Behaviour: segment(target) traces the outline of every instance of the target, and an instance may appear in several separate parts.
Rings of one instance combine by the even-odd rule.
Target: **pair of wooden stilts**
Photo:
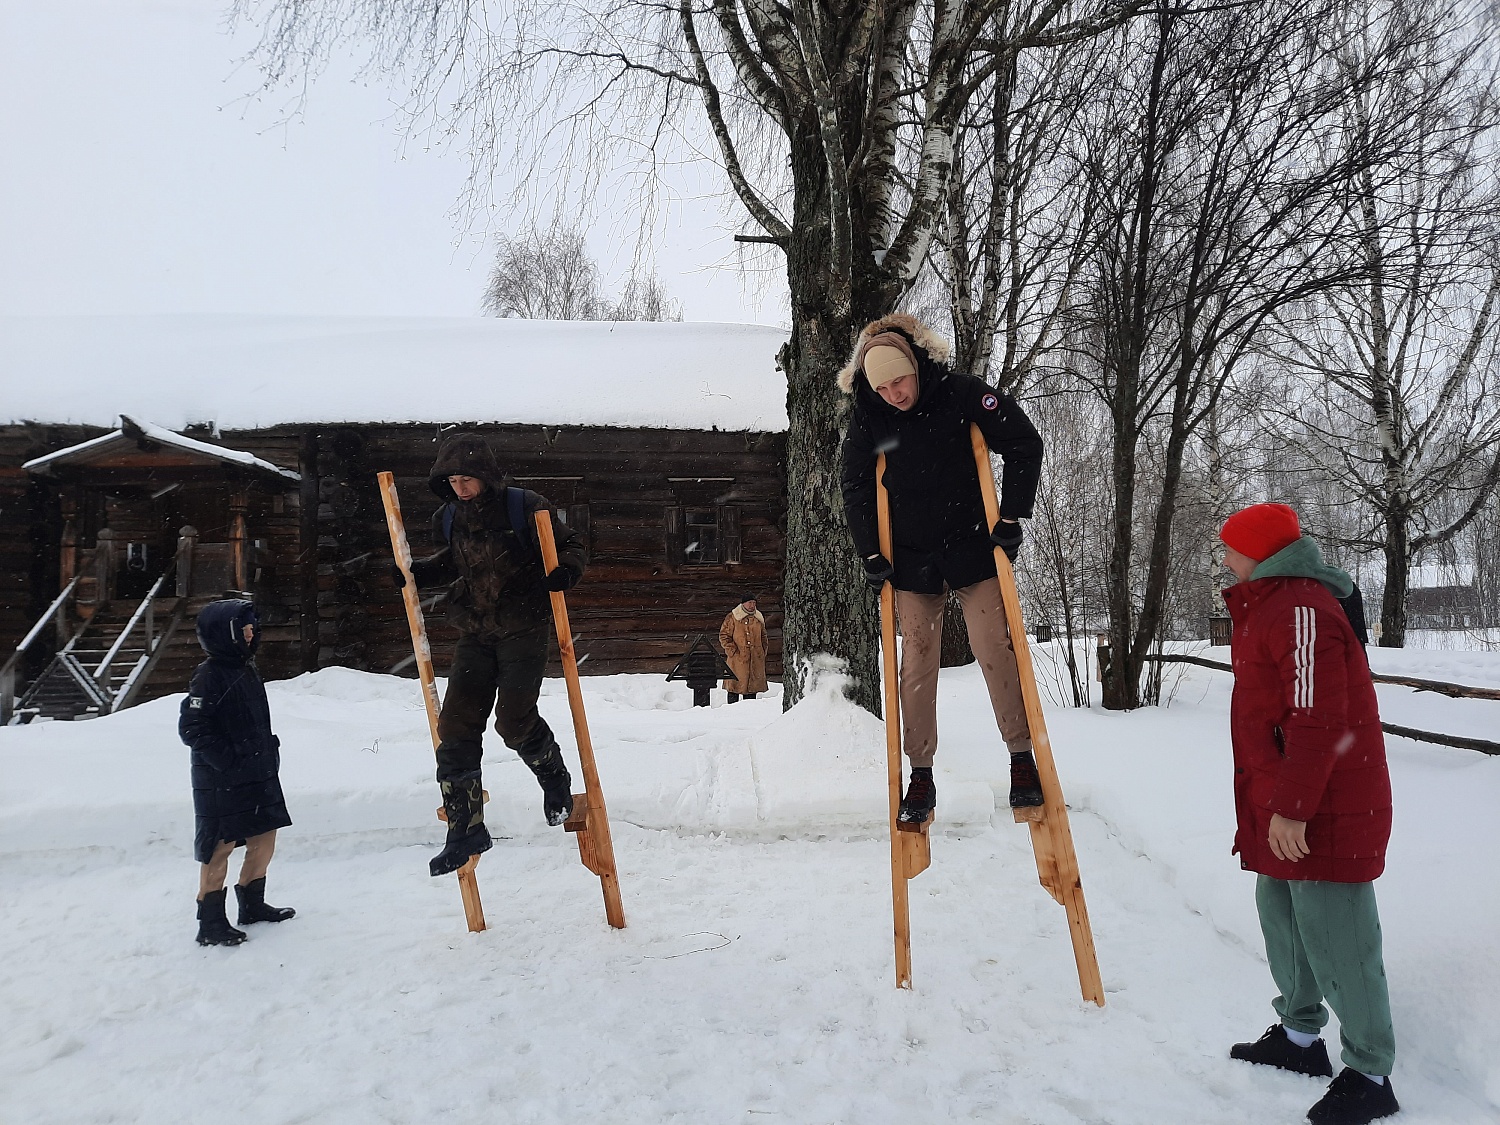
[[[600,879],[607,921],[611,927],[624,928],[625,920],[608,817],[593,753],[564,593],[552,590],[550,597],[586,792],[574,795],[574,811],[563,827],[576,837],[581,863]],[[394,556],[404,576],[403,596],[434,750],[439,746],[438,723],[439,705],[430,650],[416,584],[411,571],[411,556],[392,473],[377,473]],[[480,857],[472,856],[457,872],[464,912],[470,932],[484,931],[486,924],[475,873]],[[559,565],[549,513],[545,510],[534,513],[544,569],[548,574]],[[438,809],[439,820],[447,819],[443,809]]]
[[[1103,1007],[1105,999],[1065,804],[1056,772],[1024,627],[1012,569],[1004,552],[997,547],[994,553],[1006,619],[1017,662],[1023,699],[1044,799],[1041,807],[1014,810],[1015,821],[1028,824],[1040,883],[1065,909],[1083,998]],[[902,793],[902,739],[896,647],[896,626],[893,588],[888,581],[880,593],[888,766],[893,911],[897,988],[912,987],[908,882],[930,866],[929,819],[920,825],[897,820]],[[971,425],[971,440],[989,527],[993,527],[1000,515],[988,448],[977,425]],[[877,507],[880,549],[887,559],[893,558],[889,497],[884,485],[885,456],[881,453],[877,467]]]
[[[1103,1007],[1105,1001],[1065,805],[1055,770],[1011,567],[1003,552],[996,548],[995,560],[1044,798],[1042,807],[1015,811],[1016,820],[1029,826],[1040,883],[1066,911],[1083,997]],[[910,921],[907,882],[930,866],[929,823],[904,825],[897,817],[902,789],[902,754],[893,588],[887,583],[881,593],[893,905],[897,987],[911,988]],[[576,834],[581,862],[600,878],[608,924],[623,929],[625,922],[607,813],[593,755],[564,595],[554,590],[551,600],[586,790],[575,797],[575,811],[564,827]],[[378,475],[394,556],[405,577],[403,595],[433,744],[436,750],[439,706],[430,651],[393,475],[384,471]],[[468,929],[477,932],[486,928],[475,872],[480,857],[474,856],[457,872]],[[998,518],[998,502],[986,444],[977,426],[972,426],[972,444],[990,527]],[[881,454],[877,471],[880,550],[892,558],[889,500],[883,484],[884,458]],[[535,513],[545,571],[556,568],[558,561],[548,512]]]

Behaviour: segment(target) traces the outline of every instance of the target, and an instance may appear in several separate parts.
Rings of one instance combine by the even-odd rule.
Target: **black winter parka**
[[[252,662],[259,635],[248,646],[243,639],[243,625],[259,623],[256,611],[248,600],[223,600],[207,605],[197,618],[198,641],[209,657],[195,671],[180,711],[179,735],[190,751],[195,823],[194,855],[200,863],[209,863],[220,840],[242,843],[248,838],[292,824],[279,781],[279,741],[272,731],[265,688]]]
[[[1043,447],[1040,435],[1016,401],[977,378],[935,363],[917,346],[919,397],[912,409],[904,412],[885,402],[859,372],[852,381],[854,404],[842,450],[842,493],[848,526],[861,559],[878,552],[875,470],[878,453],[886,453],[885,485],[890,495],[896,588],[919,593],[940,594],[945,586],[961,589],[997,575],[971,442],[970,423],[977,423],[991,450],[1004,460],[999,512],[1002,518],[1030,518],[1039,479]]]

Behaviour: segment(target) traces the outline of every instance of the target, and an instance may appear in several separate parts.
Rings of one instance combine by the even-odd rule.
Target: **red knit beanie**
[[[1299,521],[1295,511],[1287,505],[1278,503],[1263,503],[1248,507],[1230,516],[1223,525],[1219,537],[1227,546],[1256,561],[1264,561],[1298,540],[1301,536]]]

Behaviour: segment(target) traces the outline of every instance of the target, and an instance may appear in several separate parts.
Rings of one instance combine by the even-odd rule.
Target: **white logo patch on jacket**
[[[1311,606],[1294,606],[1294,674],[1293,707],[1298,708],[1311,708],[1314,704],[1314,651],[1316,640],[1316,612]]]

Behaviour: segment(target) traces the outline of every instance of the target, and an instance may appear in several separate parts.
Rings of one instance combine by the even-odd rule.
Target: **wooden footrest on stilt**
[[[445,807],[439,806],[437,810],[437,819],[442,822],[447,823],[448,819]],[[490,796],[487,790],[482,790],[482,803],[489,803]]]
[[[587,831],[589,824],[589,808],[586,794],[573,794],[573,810],[563,825],[566,832],[575,833]]]
[[[1040,824],[1045,823],[1046,817],[1045,806],[1031,806],[1031,807],[1012,808],[1013,818],[1016,823],[1035,823]]]
[[[897,821],[898,836],[904,876],[908,880],[916,877],[930,866],[930,838],[928,830],[933,818],[931,814],[922,822]]]

